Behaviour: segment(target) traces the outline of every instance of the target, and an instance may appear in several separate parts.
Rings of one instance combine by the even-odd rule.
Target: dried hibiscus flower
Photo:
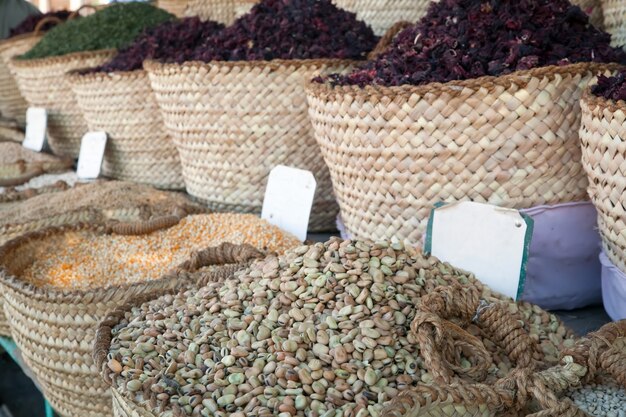
[[[600,76],[599,75],[597,85],[592,87],[592,92],[594,95],[617,101],[622,100],[626,100],[626,71],[623,71],[612,77]]]
[[[328,0],[262,0],[247,14],[236,20],[232,25],[206,41],[195,52],[193,58],[205,62],[216,60],[223,61],[332,58],[345,59],[364,59],[369,51],[373,49],[378,39],[368,25],[356,19],[356,15],[338,8]]]
[[[375,60],[347,75],[331,75],[330,80],[333,84],[346,85],[359,85],[376,84],[388,86],[407,84],[419,85],[434,82],[444,82],[488,76],[498,76],[516,71],[552,65],[563,65],[580,62],[609,62],[626,63],[626,54],[622,49],[610,47],[610,35],[590,25],[588,17],[578,6],[574,6],[566,0],[442,0],[431,4],[425,17],[415,25],[401,32],[386,51]]]
[[[192,17],[179,20],[166,22],[154,28],[146,30],[139,38],[128,47],[118,53],[112,60],[93,71],[111,72],[120,71],[130,71],[141,69],[144,60],[151,59],[167,62],[182,62],[190,58],[195,47],[219,31],[225,29],[223,24],[210,21],[203,22],[197,17]]]

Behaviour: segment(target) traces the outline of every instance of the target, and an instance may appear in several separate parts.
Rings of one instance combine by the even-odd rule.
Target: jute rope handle
[[[50,23],[60,24],[64,22],[59,18],[55,16],[47,16],[39,21],[35,27],[33,34],[36,36],[40,35],[41,30],[45,24]]]
[[[45,186],[37,189],[31,188],[21,191],[16,191],[15,189],[11,189],[7,190],[4,194],[0,194],[0,204],[7,203],[15,202],[30,198],[35,196],[56,190],[61,191],[69,189],[71,187],[64,181],[60,180],[55,183],[51,185]]]
[[[110,233],[122,235],[143,235],[151,233],[155,231],[169,228],[174,226],[180,222],[187,214],[185,209],[180,208],[176,208],[173,214],[158,217],[153,219],[134,222],[120,222],[116,220],[109,221],[107,225],[108,231]]]
[[[27,166],[25,160],[18,160],[17,162],[22,172],[20,175],[9,178],[0,178],[0,186],[5,187],[9,187],[23,184],[31,179],[44,173],[44,167],[40,164],[34,164]]]
[[[418,342],[426,366],[434,376],[435,386],[420,385],[403,393],[391,401],[383,411],[382,417],[415,417],[429,414],[423,408],[438,402],[468,407],[477,410],[482,405],[495,415],[511,410],[522,411],[534,398],[544,410],[531,415],[535,417],[564,417],[587,416],[569,398],[559,399],[557,394],[596,377],[599,369],[607,372],[626,387],[626,321],[610,324],[582,339],[571,349],[563,352],[560,365],[541,372],[535,370],[538,352],[534,342],[523,329],[521,322],[508,312],[507,303],[488,304],[479,300],[478,288],[456,286],[440,287],[422,299],[421,308],[411,326],[411,331]],[[455,344],[470,350],[481,359],[485,354],[468,333],[443,319],[440,315],[447,318],[456,317],[466,320],[470,319],[487,331],[505,350],[507,354],[518,365],[508,376],[491,385],[475,383],[452,382],[452,371],[459,373],[456,366],[450,366],[450,357],[455,358]],[[476,365],[464,373],[472,377],[480,376],[481,367]],[[445,334],[451,330],[455,334]]]
[[[372,60],[377,58],[381,54],[390,46],[396,36],[405,29],[414,25],[415,24],[407,21],[400,21],[391,26],[386,32],[380,39],[378,43],[372,51],[368,55],[368,60]]]
[[[248,262],[254,259],[259,259],[265,255],[253,246],[248,244],[236,244],[225,242],[216,247],[210,247],[194,253],[187,261],[179,265],[175,270],[193,272],[203,267],[218,265],[237,264]]]

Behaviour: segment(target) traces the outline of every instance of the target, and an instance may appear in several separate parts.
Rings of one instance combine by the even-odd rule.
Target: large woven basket
[[[68,77],[80,109],[91,131],[104,131],[109,135],[102,169],[104,176],[153,185],[158,188],[169,189],[183,189],[184,185],[178,151],[167,133],[146,72],[142,70],[127,72],[99,73],[88,73],[72,72]]]
[[[282,61],[277,60],[266,62],[188,62],[181,64],[164,64],[148,61],[144,65],[147,70],[167,127],[180,153],[184,179],[188,193],[201,200],[215,210],[260,213],[269,172],[277,165],[281,164],[312,171],[317,181],[317,190],[309,226],[312,231],[334,230],[334,218],[338,210],[333,193],[329,173],[316,144],[308,117],[304,83],[319,72],[344,70],[350,66],[351,61],[325,60]]]
[[[614,46],[626,47],[626,26],[624,24],[626,17],[626,2],[623,0],[601,0],[602,10],[604,21],[604,28],[609,34],[610,32],[612,38],[611,43]]]
[[[248,11],[252,4],[258,0],[158,0],[158,6],[179,17],[199,16],[203,20],[211,20],[223,23],[229,25],[240,15]]]
[[[14,77],[9,70],[9,63],[10,59],[17,55],[24,53],[34,46],[42,36],[33,34],[24,34],[0,42],[0,92],[0,114],[6,117],[17,120],[20,124],[24,125],[28,105],[21,93]]]
[[[54,154],[78,158],[82,136],[88,131],[87,125],[77,104],[70,85],[65,76],[68,71],[101,65],[114,55],[115,51],[111,50],[74,53],[56,57],[28,60],[12,59],[9,65],[16,78],[22,94],[30,106],[46,108],[48,113],[48,142]]]
[[[347,233],[353,237],[377,240],[394,236],[420,244],[430,211],[435,203],[468,200],[515,208],[528,208],[538,205],[587,200],[587,179],[581,165],[578,132],[580,124],[580,98],[584,87],[599,73],[607,73],[618,66],[582,63],[560,67],[545,67],[503,76],[420,86],[383,87],[371,86],[363,88],[349,86],[339,87],[313,83],[308,86],[308,97],[315,134],[329,169]]]
[[[589,178],[589,196],[598,210],[598,224],[606,254],[621,271],[626,272],[626,153],[626,103],[622,101],[617,102],[605,99],[586,92],[581,101],[582,119],[580,130],[580,135],[582,146],[582,164]]]
[[[415,23],[421,19],[425,14],[432,0],[333,0],[333,3],[339,7],[350,11],[356,13],[358,19],[364,21],[369,24],[377,35],[383,35],[396,23],[400,21],[407,21]]]
[[[9,322],[12,336],[23,355],[26,363],[31,368],[41,384],[44,394],[55,410],[65,417],[111,417],[111,399],[108,387],[99,376],[99,371],[91,357],[98,323],[108,312],[126,304],[130,300],[140,296],[158,295],[170,291],[196,285],[182,267],[180,273],[168,274],[159,279],[134,284],[87,291],[64,291],[56,289],[34,287],[20,278],[21,271],[31,263],[37,255],[39,242],[41,238],[58,236],[61,245],[67,231],[88,230],[103,233],[110,232],[99,226],[83,226],[52,228],[22,236],[8,243],[0,249],[0,258],[3,264],[0,274],[1,287],[5,298],[4,310]],[[227,265],[228,274],[245,265],[248,260],[260,256],[260,252],[248,245],[237,246],[231,245],[226,248],[211,248],[214,253],[199,258],[210,261],[208,265]],[[195,262],[196,267],[206,266]],[[225,273],[221,269],[213,273]]]

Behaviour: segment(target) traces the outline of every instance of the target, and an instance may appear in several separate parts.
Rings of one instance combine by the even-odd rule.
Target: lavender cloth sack
[[[580,202],[546,206],[539,206],[519,211],[534,219],[534,230],[529,252],[525,284],[522,299],[537,304],[545,309],[552,310],[560,309],[569,310],[602,303],[601,278],[601,267],[598,257],[601,246],[600,237],[597,230],[597,211],[591,202]],[[336,223],[343,239],[349,238],[342,221],[339,217]]]
[[[626,319],[626,275],[618,268],[610,260],[603,251],[599,258],[602,265],[602,295],[605,309],[608,315],[615,321]]]

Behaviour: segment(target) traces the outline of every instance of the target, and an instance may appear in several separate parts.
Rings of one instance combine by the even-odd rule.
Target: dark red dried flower
[[[32,15],[28,17],[24,20],[17,26],[10,31],[9,38],[20,35],[33,32],[40,21],[45,18],[50,17],[55,17],[63,21],[67,20],[72,13],[68,11],[57,11],[55,12],[50,12],[43,14],[36,15]],[[54,27],[58,23],[52,22],[45,23],[40,30],[44,32]]]
[[[143,61],[147,59],[159,60],[165,62],[181,62],[190,59],[195,48],[209,37],[224,29],[224,24],[211,21],[202,22],[198,17],[192,17],[179,20],[166,22],[154,28],[148,30],[127,48],[121,51],[110,61],[93,71],[103,72],[130,71],[141,69]]]
[[[195,50],[194,59],[206,62],[216,60],[229,61],[254,60],[334,58],[343,59],[364,59],[367,53],[373,49],[378,40],[371,28],[363,22],[357,20],[355,14],[338,8],[328,0],[263,0],[252,8],[250,12],[235,21],[233,25],[208,40]]]
[[[590,25],[587,15],[577,6],[573,6],[566,0],[443,0],[431,4],[426,15],[418,24],[405,30],[398,35],[388,50],[373,61],[345,76],[334,75],[329,78],[333,84],[346,85],[360,85],[375,84],[391,86],[406,84],[418,85],[433,82],[443,82],[488,76],[497,76],[521,70],[552,65],[563,65],[579,62],[609,62],[626,63],[626,54],[622,49],[610,47],[610,35]]]
[[[592,87],[592,93],[597,96],[616,101],[621,100],[626,100],[626,71],[623,71],[612,77],[600,76],[599,75],[597,85]]]

